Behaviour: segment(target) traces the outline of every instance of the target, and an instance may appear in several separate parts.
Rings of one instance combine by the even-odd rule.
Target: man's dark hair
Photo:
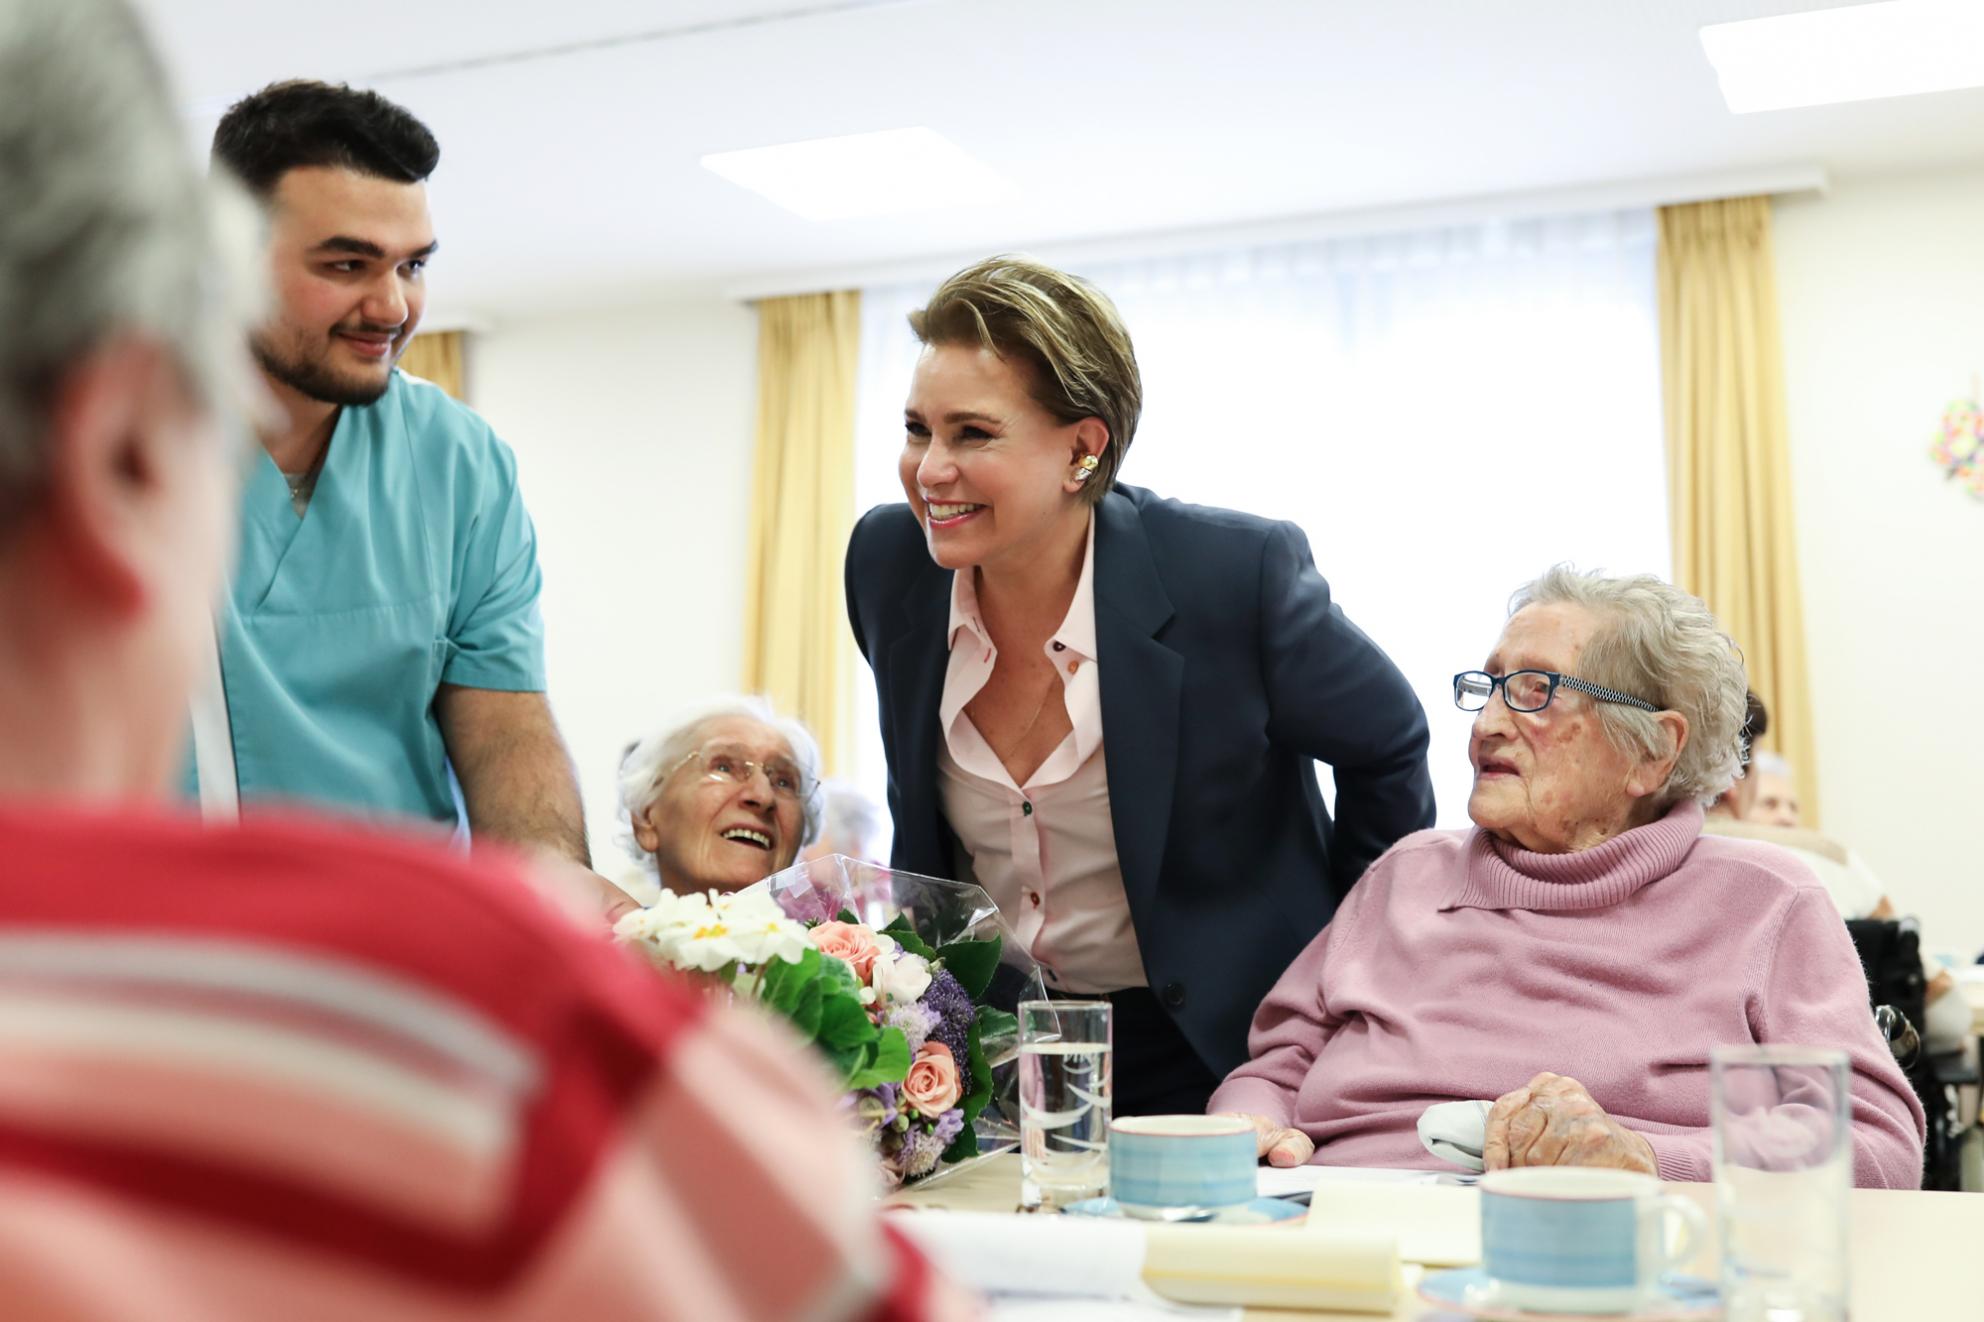
[[[308,80],[292,80],[272,84],[232,105],[217,126],[212,147],[212,160],[228,168],[259,197],[272,194],[284,174],[295,168],[332,166],[403,183],[423,182],[439,161],[440,147],[428,128],[406,110],[374,92]]]

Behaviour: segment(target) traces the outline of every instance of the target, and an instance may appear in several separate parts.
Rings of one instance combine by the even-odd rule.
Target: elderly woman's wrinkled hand
[[[1284,1126],[1266,1117],[1247,1113],[1224,1112],[1217,1113],[1248,1121],[1254,1128],[1257,1136],[1257,1157],[1271,1166],[1291,1168],[1306,1164],[1315,1151],[1314,1142],[1300,1130]]]
[[[1528,1084],[1497,1099],[1487,1118],[1483,1158],[1486,1170],[1531,1166],[1580,1166],[1618,1168],[1650,1174],[1657,1174],[1654,1150],[1645,1138],[1622,1127],[1603,1110],[1581,1083],[1546,1071],[1535,1076]]]

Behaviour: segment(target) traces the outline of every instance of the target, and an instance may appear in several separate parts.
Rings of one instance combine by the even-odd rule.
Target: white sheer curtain
[[[1338,603],[1402,668],[1428,710],[1440,825],[1466,825],[1468,718],[1451,705],[1450,675],[1480,665],[1500,629],[1510,591],[1553,563],[1666,575],[1670,561],[1662,435],[1652,213],[1636,211],[1483,224],[1424,232],[1075,267],[1116,299],[1137,346],[1146,392],[1144,417],[1120,477],[1172,497],[1290,520],[1303,527]],[[902,498],[894,464],[902,443],[901,408],[918,347],[905,322],[932,285],[864,290],[856,492],[861,508]],[[871,677],[860,673],[861,782],[879,798],[885,783]]]

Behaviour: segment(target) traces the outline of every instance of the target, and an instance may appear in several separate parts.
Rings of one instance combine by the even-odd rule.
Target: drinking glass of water
[[[1022,1207],[1052,1211],[1105,1194],[1109,1184],[1108,1144],[1111,1114],[1111,1005],[1105,1001],[1027,1001],[1018,1006],[1020,1046],[1019,1075]]]
[[[1715,1047],[1711,1054],[1713,1153],[1721,1237],[1723,1302],[1727,1322],[1841,1322],[1847,1315],[1848,1208],[1852,1177],[1849,1065],[1844,1051],[1782,1046]]]

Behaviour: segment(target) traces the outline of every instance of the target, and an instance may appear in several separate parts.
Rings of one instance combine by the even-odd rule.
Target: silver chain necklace
[[[284,471],[283,475],[293,505],[307,502],[321,473],[328,450],[327,444],[303,473],[294,476]]]

